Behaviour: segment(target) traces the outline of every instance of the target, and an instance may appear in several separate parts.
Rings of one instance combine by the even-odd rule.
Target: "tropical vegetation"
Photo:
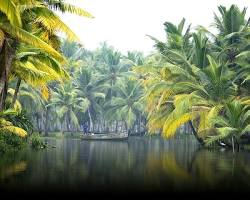
[[[190,25],[186,26],[184,18],[178,25],[167,22],[164,24],[167,40],[163,42],[151,36],[148,36],[155,41],[156,54],[152,55],[147,63],[134,69],[143,77],[142,81],[146,88],[146,96],[148,115],[148,128],[151,133],[161,132],[164,137],[169,138],[175,135],[180,127],[184,125],[189,125],[194,135],[201,144],[209,145],[218,143],[234,147],[235,143],[239,144],[242,137],[250,132],[249,99],[249,72],[248,68],[249,42],[249,24],[250,20],[246,18],[246,8],[240,10],[236,5],[232,5],[229,9],[223,6],[218,7],[219,13],[214,15],[214,21],[213,25],[217,30],[216,34],[201,26],[192,29]]]
[[[156,38],[147,36],[155,42],[155,51],[148,56],[144,56],[141,52],[131,51],[123,54],[105,42],[97,49],[90,51],[84,48],[70,28],[58,17],[57,12],[67,12],[78,15],[92,18],[91,14],[62,0],[2,0],[0,7],[0,140],[0,146],[4,146],[8,137],[14,136],[24,140],[35,132],[49,136],[50,132],[57,131],[73,135],[78,132],[82,132],[85,125],[89,126],[89,132],[102,133],[126,131],[130,134],[159,134],[166,138],[173,137],[184,129],[188,134],[192,133],[197,140],[203,145],[212,145],[217,144],[240,148],[244,139],[248,137],[250,130],[250,59],[250,19],[246,18],[247,9],[240,10],[235,4],[230,7],[219,6],[213,22],[215,33],[202,26],[194,27],[187,25],[184,17],[178,25],[165,21],[164,26],[167,41],[161,41]],[[43,146],[36,133],[30,140],[33,146]],[[63,33],[65,37],[59,36],[58,32]]]

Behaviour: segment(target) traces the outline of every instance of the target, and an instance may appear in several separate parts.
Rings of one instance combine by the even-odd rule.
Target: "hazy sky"
[[[90,19],[76,16],[68,14],[62,15],[62,19],[69,25],[80,38],[85,47],[89,49],[96,49],[101,41],[106,41],[111,45],[123,52],[130,50],[137,50],[149,53],[153,48],[153,42],[146,35],[151,35],[157,38],[164,40],[165,36],[163,24],[166,21],[177,23],[184,17],[185,17],[188,23],[192,23],[192,27],[198,25],[209,26],[213,19],[213,12],[217,10],[217,6],[220,5],[228,6],[232,4],[236,4],[241,8],[250,6],[250,0],[76,0],[74,1],[70,1],[90,12],[96,18]],[[250,7],[249,9],[248,13],[250,13]]]

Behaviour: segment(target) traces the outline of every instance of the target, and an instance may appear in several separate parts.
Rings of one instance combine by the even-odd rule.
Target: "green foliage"
[[[32,148],[34,149],[38,149],[45,148],[46,146],[46,145],[38,133],[36,133],[32,134],[29,138],[29,141]]]
[[[8,132],[4,132],[6,133],[1,132],[0,135],[0,152],[4,153],[7,152],[11,151],[15,151],[19,150],[26,145],[26,140],[23,138],[22,138],[15,134]]]
[[[23,110],[19,113],[16,114],[18,115],[11,115],[7,117],[8,120],[12,122],[13,125],[19,127],[23,129],[27,132],[31,134],[33,131],[33,127],[34,129],[32,122],[28,116],[27,117],[27,112]]]
[[[168,22],[164,24],[167,37],[166,42],[162,42],[152,37],[155,42],[155,46],[159,53],[157,56],[158,61],[152,63],[152,58],[143,66],[134,70],[140,73],[140,77],[143,77],[142,81],[145,87],[146,94],[145,98],[147,106],[148,116],[148,128],[151,133],[156,133],[161,132],[164,137],[170,137],[174,136],[180,127],[188,123],[194,127],[193,131],[198,140],[208,145],[222,140],[226,141],[231,138],[240,139],[242,135],[249,132],[249,104],[247,103],[249,98],[249,60],[247,56],[250,42],[249,37],[249,21],[245,20],[246,8],[241,12],[236,5],[232,5],[228,10],[222,6],[218,7],[220,15],[215,15],[215,24],[219,34],[213,34],[203,27],[198,27],[200,28],[191,34],[189,28],[184,35],[182,32],[185,19],[177,26]],[[162,59],[158,59],[159,55]]]
[[[4,133],[10,132],[23,137],[29,132],[33,131],[32,122],[40,133],[43,129],[47,133],[48,131],[75,132],[80,131],[83,124],[88,126],[90,130],[103,132],[123,130],[141,130],[141,126],[147,122],[147,127],[150,133],[161,133],[165,138],[173,137],[181,126],[189,124],[198,140],[209,144],[234,138],[238,141],[243,134],[249,133],[250,65],[249,55],[250,37],[250,20],[246,18],[246,8],[240,10],[235,4],[229,8],[218,6],[218,12],[214,17],[214,25],[217,30],[216,35],[203,27],[193,30],[190,25],[186,26],[185,17],[176,25],[170,22],[164,22],[164,28],[166,35],[166,41],[161,41],[149,35],[155,42],[157,52],[145,58],[140,52],[128,52],[126,56],[104,42],[98,49],[91,51],[84,49],[82,45],[77,42],[77,37],[57,15],[55,11],[66,12],[92,18],[91,14],[64,1],[40,0],[29,1],[4,1],[0,6],[0,36],[1,60],[8,52],[13,60],[10,66],[6,66],[0,74],[2,76],[11,69],[7,77],[8,82],[1,83],[1,92],[6,92],[6,98],[0,104],[7,108],[13,108],[18,112],[11,114],[9,110],[1,111],[0,115],[0,131]],[[33,148],[40,148],[42,143],[38,135],[32,135],[30,139]],[[16,85],[8,84],[12,86],[7,93],[2,85],[6,85],[15,79],[19,80]],[[59,39],[57,31],[65,33],[67,39]]]

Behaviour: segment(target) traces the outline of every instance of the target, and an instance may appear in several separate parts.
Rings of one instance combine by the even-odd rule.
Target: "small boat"
[[[91,133],[89,134],[85,134],[87,135],[81,134],[80,137],[82,140],[124,140],[128,139],[128,134],[126,133],[113,133],[97,134]]]

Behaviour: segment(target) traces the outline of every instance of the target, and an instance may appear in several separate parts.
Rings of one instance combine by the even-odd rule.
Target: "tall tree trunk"
[[[67,131],[70,132],[70,123],[69,110],[66,114],[66,121]]]
[[[193,134],[197,140],[200,144],[204,145],[204,143],[203,139],[199,137],[192,123],[192,121],[190,121],[188,122],[190,126],[193,133]]]
[[[90,111],[90,108],[88,108],[88,113],[90,125],[89,123],[89,131],[93,130],[93,123]]]
[[[102,121],[98,120],[97,128],[97,132],[100,133],[100,126],[101,122]]]
[[[232,143],[233,155],[235,153],[234,144],[234,137],[233,136],[231,137]]]
[[[130,129],[128,127],[127,123],[125,121],[125,129],[128,134],[129,136],[130,134]]]
[[[117,134],[118,130],[118,121],[116,119],[115,126],[115,131]]]
[[[41,134],[40,124],[39,121],[39,115],[37,114],[35,114],[37,126],[38,133]]]
[[[139,113],[139,133],[141,136],[141,113]]]
[[[60,128],[60,130],[62,134],[64,133],[63,128],[63,120],[60,125],[61,125]]]
[[[47,106],[45,113],[45,121],[44,128],[45,136],[48,136],[48,122],[49,118],[48,120],[49,116],[49,109]]]
[[[4,43],[3,44],[1,53],[0,58],[0,60],[2,60],[0,67],[0,110],[1,112],[4,108],[7,95],[8,87],[8,78],[10,70],[11,70],[12,62],[15,56],[15,50],[17,45],[17,41],[9,39],[5,39]]]
[[[18,80],[16,86],[14,95],[12,101],[12,102],[13,107],[17,99],[17,97],[21,83],[21,78],[18,78]]]

